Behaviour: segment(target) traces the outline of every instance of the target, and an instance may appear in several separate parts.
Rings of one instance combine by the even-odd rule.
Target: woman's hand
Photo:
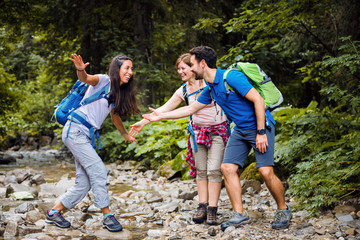
[[[76,69],[80,71],[84,71],[86,67],[90,64],[89,62],[85,63],[83,61],[81,56],[76,54],[72,54],[72,58],[69,58],[69,60],[73,62]]]
[[[150,114],[146,114],[142,115],[143,118],[152,122],[161,120],[162,118],[160,114],[156,112],[156,109],[150,108],[148,109],[152,111],[152,113]]]
[[[139,133],[145,125],[146,124],[140,123],[143,121],[140,121],[132,125],[130,125],[131,128],[130,132],[130,136],[135,137],[136,135],[137,137]]]
[[[137,144],[137,140],[133,137],[131,136],[127,133],[126,133],[122,135],[124,138],[126,143],[127,142],[131,142],[129,143],[136,142]]]

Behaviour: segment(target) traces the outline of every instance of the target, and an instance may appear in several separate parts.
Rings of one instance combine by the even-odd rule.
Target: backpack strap
[[[235,92],[235,90],[228,84],[226,79],[229,72],[233,70],[237,70],[233,68],[229,68],[231,69],[227,69],[223,75],[223,79],[225,88],[226,90],[226,94],[229,95],[231,91],[232,92]]]
[[[185,102],[186,105],[189,105],[188,96],[186,85],[186,84],[185,82],[182,86],[183,90],[183,95]]]
[[[98,130],[94,128],[91,124],[87,122],[85,116],[79,112],[74,111],[74,112],[71,113],[68,118],[70,121],[70,125],[68,129],[67,136],[65,137],[68,137],[68,135],[72,121],[78,123],[79,123],[85,126],[89,129],[90,134],[93,148],[95,149],[96,148],[95,143],[95,136],[98,140],[99,147],[98,148],[100,151],[101,149],[101,145],[100,136]]]
[[[111,87],[111,83],[109,79],[109,83],[100,90],[87,98],[82,100],[80,104],[80,106],[86,105],[97,100],[102,99],[100,98],[105,98],[110,92]]]

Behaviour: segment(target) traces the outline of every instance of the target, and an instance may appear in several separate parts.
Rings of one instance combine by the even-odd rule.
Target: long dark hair
[[[122,55],[118,55],[113,58],[110,64],[108,74],[111,80],[111,87],[109,99],[114,105],[114,111],[121,116],[127,117],[131,115],[140,113],[134,89],[135,81],[133,76],[129,79],[128,83],[120,85],[120,80],[119,71],[124,61],[128,60],[132,61],[132,59],[126,56]]]

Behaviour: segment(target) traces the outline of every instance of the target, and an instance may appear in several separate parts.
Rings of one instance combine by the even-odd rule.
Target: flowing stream
[[[68,178],[75,178],[76,174],[75,165],[73,161],[69,159],[61,161],[57,160],[50,156],[49,159],[51,160],[46,160],[46,156],[44,159],[44,154],[40,153],[39,154],[32,152],[31,156],[17,152],[15,156],[17,162],[7,165],[0,165],[0,172],[5,173],[5,174],[10,171],[21,169],[25,171],[29,170],[32,172],[37,172],[41,174],[47,183],[56,183],[65,176]],[[8,198],[0,198],[0,209],[4,212],[8,212],[11,208],[15,208],[25,202],[25,200],[15,200]],[[110,192],[115,195],[119,195],[129,190],[137,191],[131,185],[127,184],[115,184],[111,185],[107,185]],[[127,238],[133,240],[142,239],[147,234],[148,228],[141,229],[130,226],[123,225],[123,227],[131,232],[131,238]],[[31,186],[34,188],[40,192],[40,186]],[[24,236],[20,236],[15,239],[23,239]],[[1,236],[0,239],[4,239]],[[38,158],[37,156],[42,156]]]

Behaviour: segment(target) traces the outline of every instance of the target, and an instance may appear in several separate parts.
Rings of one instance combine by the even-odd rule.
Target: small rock
[[[209,228],[208,233],[210,236],[216,236],[216,229],[215,231],[214,227],[210,227],[212,228]]]
[[[335,214],[336,218],[340,221],[347,222],[352,221],[354,220],[352,216],[350,214],[346,215],[343,215]]]

